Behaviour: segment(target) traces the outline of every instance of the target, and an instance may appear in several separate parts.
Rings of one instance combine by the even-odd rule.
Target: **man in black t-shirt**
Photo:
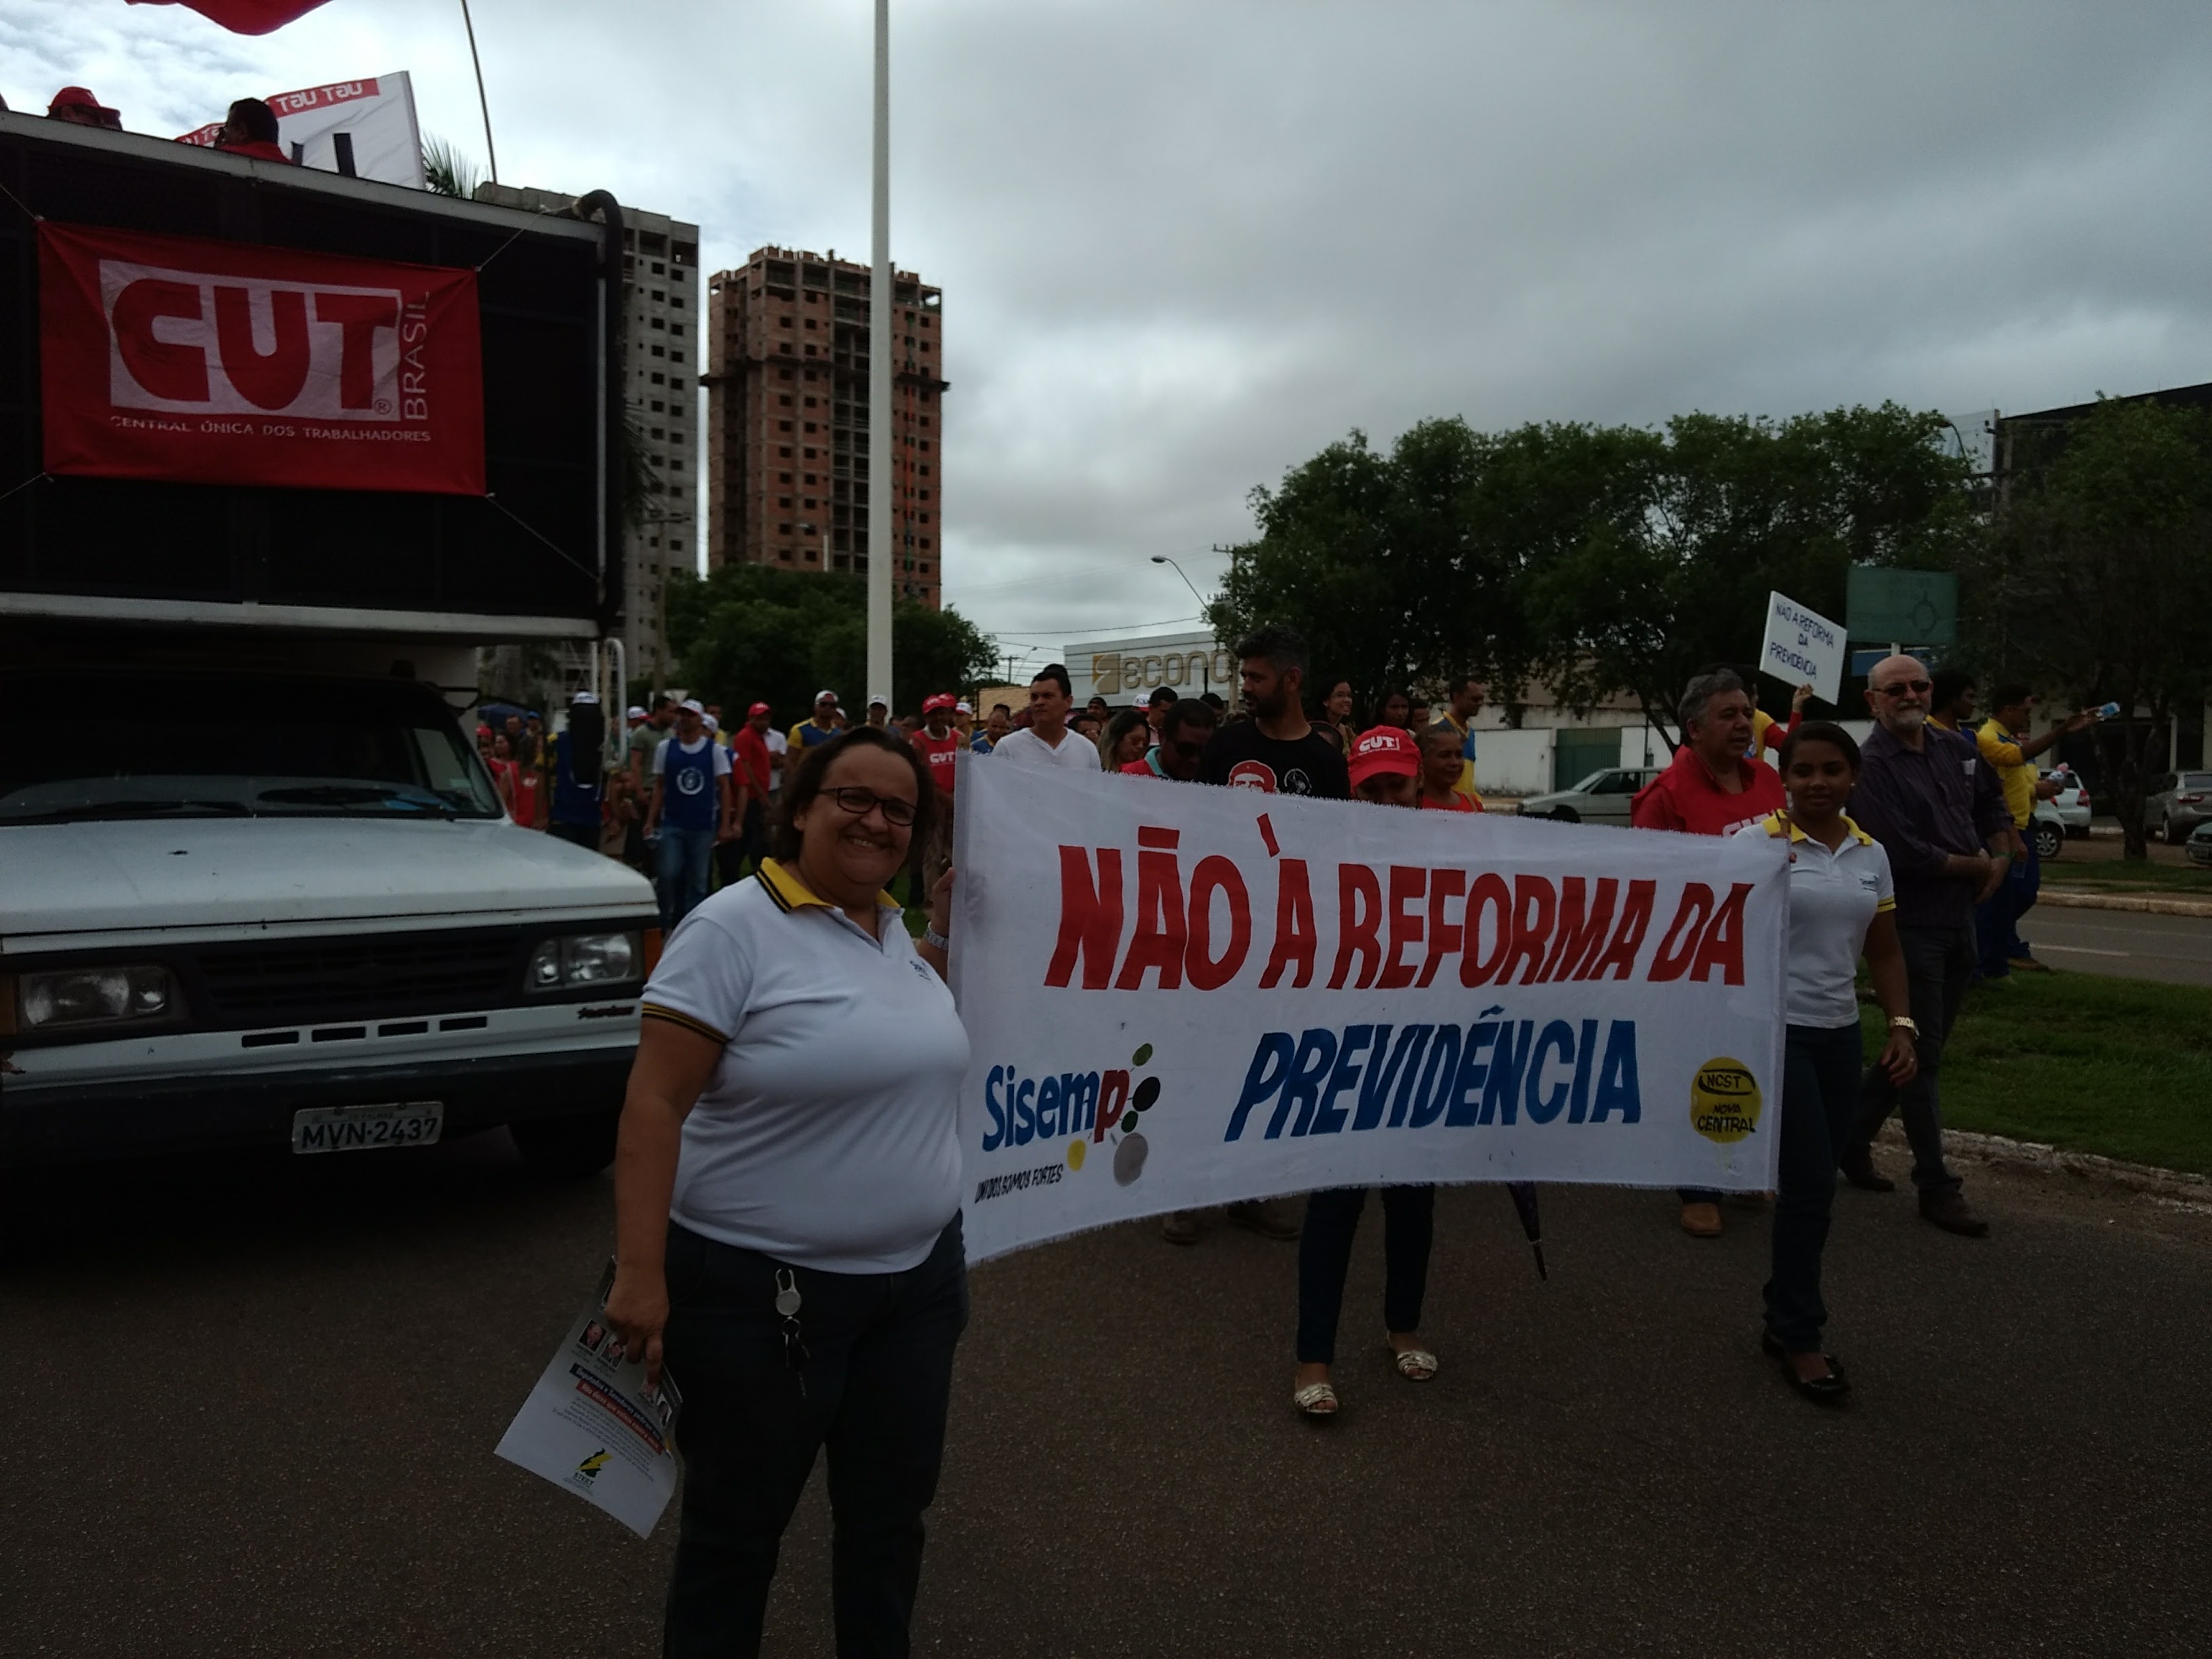
[[[1200,782],[1328,799],[1350,799],[1346,759],[1307,720],[1301,696],[1307,653],[1303,638],[1291,629],[1270,625],[1237,644],[1243,696],[1251,718],[1221,728],[1209,743],[1200,763]]]

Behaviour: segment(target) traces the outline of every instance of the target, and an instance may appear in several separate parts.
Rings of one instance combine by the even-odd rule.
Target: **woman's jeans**
[[[665,1617],[664,1656],[756,1656],[781,1539],[821,1449],[826,1447],[833,1525],[832,1589],[838,1656],[905,1656],[920,1574],[926,1511],[939,1482],[955,1346],[967,1320],[968,1297],[960,1216],[955,1214],[924,1262],[902,1273],[855,1275],[792,1268],[802,1299],[797,1317],[806,1363],[793,1369],[775,1305],[776,1261],[762,1254],[716,1243],[671,1224],[666,1269],[671,1311],[665,1338],[665,1364],[684,1401],[676,1435],[684,1468],[681,1522]]]
[[[1337,1326],[1355,1232],[1367,1194],[1365,1188],[1321,1190],[1310,1194],[1299,1242],[1297,1358],[1299,1364],[1334,1364]],[[1419,1329],[1433,1233],[1434,1186],[1389,1186],[1381,1189],[1384,1221],[1385,1277],[1384,1324],[1388,1332],[1412,1332]]]
[[[1786,1030],[1779,1153],[1778,1191],[1771,1224],[1771,1276],[1764,1289],[1766,1330],[1790,1353],[1819,1352],[1826,1315],[1820,1288],[1821,1256],[1830,1227],[1839,1157],[1853,1127],[1859,1095],[1862,1044],[1861,1029],[1856,1025],[1826,1029],[1790,1024]]]

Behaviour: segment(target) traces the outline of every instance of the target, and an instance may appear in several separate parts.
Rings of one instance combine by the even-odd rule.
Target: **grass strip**
[[[2048,975],[2020,975],[1973,987],[1942,1059],[1942,1111],[1945,1125],[2193,1173],[2212,1175],[2212,989],[2056,971]],[[1870,1055],[1884,1025],[1877,1009],[1863,1011]]]
[[[2212,869],[2159,863],[2117,860],[2067,862],[2063,859],[2045,862],[2042,867],[2043,885],[2052,889],[2080,891],[2163,892],[2212,898]]]

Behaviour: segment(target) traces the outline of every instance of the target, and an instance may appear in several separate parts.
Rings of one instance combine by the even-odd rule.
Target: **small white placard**
[[[1832,708],[1837,705],[1847,656],[1844,627],[1776,592],[1770,592],[1767,623],[1759,659],[1759,670],[1792,687],[1810,683],[1817,696]]]
[[[676,1489],[678,1469],[672,1437],[681,1396],[664,1368],[658,1389],[647,1392],[641,1358],[626,1354],[604,1318],[604,1304],[614,1273],[611,1263],[590,1307],[576,1319],[495,1449],[496,1455],[561,1486],[610,1514],[641,1537],[649,1536]]]

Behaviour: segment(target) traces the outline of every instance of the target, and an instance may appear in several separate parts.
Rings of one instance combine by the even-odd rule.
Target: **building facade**
[[[628,676],[665,688],[673,671],[665,641],[665,596],[670,571],[697,571],[697,489],[700,453],[697,386],[704,355],[701,340],[706,302],[698,264],[699,227],[624,205],[623,380],[626,418],[638,465],[632,480],[646,484],[644,498],[626,535],[621,629]],[[566,212],[575,198],[544,190],[486,184],[475,191],[477,199],[538,212]]]
[[[790,570],[866,573],[869,559],[871,268],[862,264],[773,246],[757,250],[742,267],[714,274],[708,284],[708,565],[749,562]],[[935,607],[942,602],[943,494],[941,292],[910,272],[895,271],[893,300],[892,548],[895,594]]]

